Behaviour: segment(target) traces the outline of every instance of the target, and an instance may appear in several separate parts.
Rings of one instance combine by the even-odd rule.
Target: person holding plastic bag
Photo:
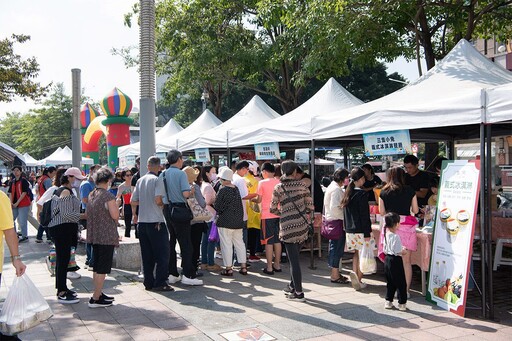
[[[379,204],[379,213],[383,216],[388,212],[396,212],[400,217],[400,225],[396,233],[400,237],[402,245],[411,251],[416,251],[417,247],[416,228],[418,225],[418,221],[412,214],[418,213],[418,203],[416,193],[412,187],[406,185],[405,180],[405,173],[403,169],[399,167],[388,168],[387,175],[388,182],[382,189],[380,193]],[[408,297],[410,296],[409,291],[412,280],[411,252],[402,255],[407,286]],[[384,233],[381,231],[379,243],[379,258],[382,259]]]
[[[353,263],[353,271],[350,275],[352,287],[356,290],[360,290],[366,288],[366,283],[362,282],[363,273],[360,269],[360,253],[365,245],[373,250],[376,250],[375,242],[371,234],[371,224],[367,193],[362,188],[365,181],[365,173],[363,169],[359,167],[351,171],[349,183],[346,189],[345,194],[340,204],[344,209],[344,218],[346,237],[346,243],[348,251],[354,250]]]
[[[10,199],[3,191],[0,191],[0,263],[0,282],[3,268],[4,254],[4,236],[7,245],[10,251],[12,263],[16,270],[16,274],[18,277],[24,275],[27,266],[22,262],[18,247],[18,237],[16,232],[14,229],[14,223]],[[2,339],[2,335],[0,332],[0,339]]]

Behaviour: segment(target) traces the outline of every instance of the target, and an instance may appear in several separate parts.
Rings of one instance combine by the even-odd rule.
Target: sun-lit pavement
[[[309,254],[304,252],[302,259],[306,303],[288,301],[281,290],[288,282],[288,264],[283,264],[283,272],[272,276],[262,275],[263,262],[253,263],[248,276],[243,276],[235,272],[234,277],[226,278],[216,273],[204,272],[204,287],[190,287],[180,284],[174,285],[176,291],[168,293],[147,292],[137,278],[137,273],[117,270],[107,277],[105,293],[116,297],[113,307],[92,309],[86,305],[92,291],[92,272],[81,268],[79,272],[83,277],[67,283],[78,292],[80,303],[71,305],[62,305],[57,302],[54,287],[55,279],[48,274],[44,258],[49,250],[49,244],[36,244],[32,235],[28,243],[21,244],[21,253],[27,266],[27,273],[51,306],[54,316],[48,321],[18,336],[23,340],[163,340],[172,339],[195,340],[332,340],[366,339],[371,340],[439,340],[443,339],[478,340],[510,340],[512,336],[509,316],[502,317],[502,323],[463,318],[434,307],[415,291],[408,303],[409,311],[384,310],[385,281],[382,274],[371,275],[366,282],[370,285],[362,292],[356,292],[348,285],[330,284],[325,258],[317,261],[317,270],[309,270]],[[0,297],[5,298],[7,286],[11,285],[14,274],[7,250]],[[84,251],[82,244],[78,249],[77,262],[83,267]]]

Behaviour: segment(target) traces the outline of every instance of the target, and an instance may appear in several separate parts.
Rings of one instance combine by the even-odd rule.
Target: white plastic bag
[[[360,250],[359,264],[359,268],[362,273],[367,275],[370,274],[376,273],[377,266],[373,250],[370,246],[370,243],[366,242],[365,242],[361,251]]]
[[[53,314],[48,304],[28,276],[25,273],[23,276],[14,278],[13,283],[4,302],[0,316],[0,331],[5,335],[15,335],[29,329],[50,318]]]

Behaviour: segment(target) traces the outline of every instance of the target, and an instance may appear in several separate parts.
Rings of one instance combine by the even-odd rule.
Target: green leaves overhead
[[[11,102],[15,96],[36,100],[45,94],[49,86],[44,87],[32,80],[38,75],[39,69],[39,65],[34,57],[24,59],[19,55],[14,52],[14,43],[24,43],[30,39],[30,36],[24,35],[17,35],[13,34],[10,39],[6,38],[0,41],[0,102]]]

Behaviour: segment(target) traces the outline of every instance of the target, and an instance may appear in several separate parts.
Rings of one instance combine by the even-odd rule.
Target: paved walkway
[[[94,309],[88,308],[87,303],[92,291],[92,272],[81,268],[82,278],[70,281],[70,287],[78,291],[80,303],[71,305],[57,304],[54,286],[55,277],[50,277],[44,260],[49,248],[48,244],[36,244],[31,236],[29,243],[21,244],[21,253],[27,266],[27,273],[51,306],[54,316],[48,321],[19,335],[22,340],[164,340],[171,339],[194,340],[383,340],[436,340],[451,339],[468,341],[473,340],[511,340],[512,328],[508,323],[498,323],[473,319],[462,318],[433,306],[416,292],[408,303],[409,311],[384,310],[385,281],[382,274],[371,275],[366,282],[370,285],[364,291],[356,292],[348,285],[335,285],[330,283],[325,259],[318,261],[316,270],[310,270],[308,253],[304,253],[302,259],[306,303],[287,301],[281,290],[288,282],[289,269],[287,264],[283,264],[283,273],[272,276],[261,275],[262,262],[253,264],[248,276],[242,276],[237,273],[231,278],[225,278],[216,273],[204,272],[204,287],[190,287],[179,284],[175,285],[176,292],[158,293],[145,291],[142,284],[137,280],[137,273],[117,270],[107,277],[105,293],[116,297],[113,307]],[[6,251],[6,263],[2,277],[4,283],[10,286],[14,273]],[[77,258],[79,265],[83,265],[83,246],[80,246]],[[0,297],[5,298],[7,288],[2,284]]]

